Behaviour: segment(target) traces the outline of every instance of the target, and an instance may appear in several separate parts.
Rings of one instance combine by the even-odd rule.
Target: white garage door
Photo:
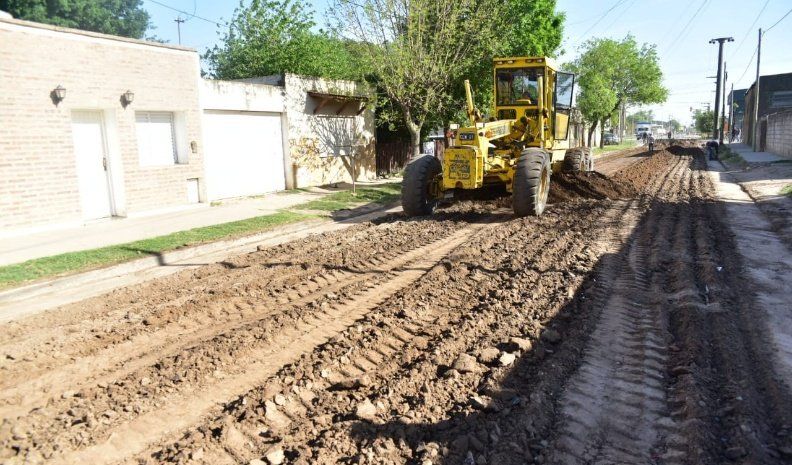
[[[249,112],[206,111],[204,115],[205,159],[205,175],[208,200],[255,195],[285,189],[284,163],[280,114]]]

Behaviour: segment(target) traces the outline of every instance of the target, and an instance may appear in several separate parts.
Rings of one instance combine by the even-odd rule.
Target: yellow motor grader
[[[494,83],[495,103],[493,116],[485,121],[474,107],[470,84],[465,80],[469,126],[457,129],[450,147],[445,149],[442,159],[426,155],[414,159],[406,167],[402,189],[402,206],[408,216],[430,215],[441,198],[453,196],[455,191],[480,189],[490,186],[504,186],[513,196],[513,209],[516,216],[540,215],[544,211],[549,191],[551,173],[561,171],[593,171],[593,160],[589,150],[581,147],[569,148],[569,125],[575,78],[573,74],[558,71],[558,67],[548,57],[513,57],[494,59]]]

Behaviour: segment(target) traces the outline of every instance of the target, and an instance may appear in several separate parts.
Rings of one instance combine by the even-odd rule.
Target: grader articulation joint
[[[462,190],[474,190],[500,185],[512,193],[514,214],[518,216],[540,215],[546,206],[552,172],[565,171],[593,171],[593,161],[587,148],[569,148],[569,125],[575,78],[573,74],[560,72],[551,59],[544,57],[514,57],[494,59],[494,114],[485,122],[474,106],[469,82],[465,80],[465,85],[469,126],[458,128],[451,146],[445,149],[442,161],[432,156],[420,156],[406,166],[402,192],[403,210],[411,216],[431,214],[439,200],[448,194]]]

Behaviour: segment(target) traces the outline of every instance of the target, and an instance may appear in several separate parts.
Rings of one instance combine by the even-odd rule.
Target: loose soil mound
[[[551,203],[569,201],[579,199],[610,200],[630,198],[635,195],[637,191],[631,184],[617,180],[596,172],[590,173],[561,173],[554,175],[552,179],[549,199]]]

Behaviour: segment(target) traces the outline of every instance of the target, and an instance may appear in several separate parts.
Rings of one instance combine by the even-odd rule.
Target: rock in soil
[[[501,352],[496,348],[492,347],[488,347],[480,350],[478,356],[479,362],[486,364],[490,364],[497,360]]]
[[[479,364],[474,356],[464,353],[460,354],[451,367],[461,373],[480,373],[485,369]]]
[[[360,419],[370,421],[376,420],[377,410],[376,406],[368,399],[366,399],[358,404],[355,410],[355,416]]]

